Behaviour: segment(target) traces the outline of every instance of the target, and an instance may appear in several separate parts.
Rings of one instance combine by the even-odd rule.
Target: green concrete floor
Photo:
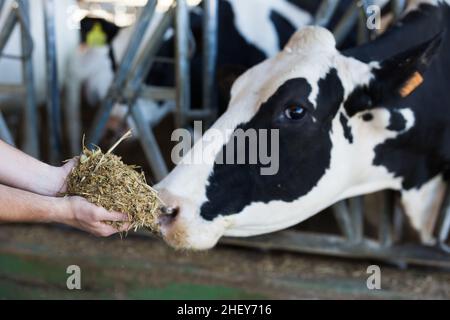
[[[368,290],[366,285],[368,261],[354,261],[305,255],[247,250],[222,246],[208,252],[197,253],[174,251],[158,240],[138,237],[99,239],[80,232],[48,226],[30,225],[0,225],[0,298],[5,299],[206,299],[354,299],[362,298],[375,299],[391,298],[396,299],[450,299],[450,271],[423,269],[401,270],[382,264],[382,290]],[[78,265],[81,269],[81,290],[68,290],[66,286],[66,268],[70,265]]]

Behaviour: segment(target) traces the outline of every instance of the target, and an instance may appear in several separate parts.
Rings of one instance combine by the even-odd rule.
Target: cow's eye
[[[299,120],[303,118],[306,114],[307,110],[303,106],[295,104],[293,105],[289,105],[289,106],[285,108],[284,113],[287,118],[291,120]]]

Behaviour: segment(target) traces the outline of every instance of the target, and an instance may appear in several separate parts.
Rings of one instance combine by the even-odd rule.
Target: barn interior
[[[175,129],[186,128],[195,141],[202,135],[195,130],[194,121],[201,121],[207,129],[226,111],[233,81],[246,70],[282,49],[294,31],[307,25],[320,25],[333,32],[339,50],[345,50],[378,38],[401,18],[409,3],[401,0],[322,0],[98,0],[0,0],[0,139],[43,162],[56,166],[80,154],[84,140],[89,147],[97,145],[106,151],[130,128],[134,137],[121,143],[114,151],[127,164],[139,166],[151,186],[162,180],[176,166],[171,157],[177,142],[171,138]],[[436,244],[424,246],[402,210],[398,192],[387,190],[344,200],[299,224],[275,233],[243,238],[223,237],[213,249],[198,252],[172,249],[156,235],[144,229],[101,238],[62,224],[22,223],[0,223],[0,299],[450,299],[450,212],[445,199],[434,229]],[[82,289],[68,290],[68,266],[79,266],[82,272]],[[270,36],[251,38],[264,23],[269,24],[277,43],[275,50],[265,43]],[[368,283],[373,265],[381,270],[381,288],[370,288]],[[374,30],[366,28],[373,6],[379,9],[379,27]]]

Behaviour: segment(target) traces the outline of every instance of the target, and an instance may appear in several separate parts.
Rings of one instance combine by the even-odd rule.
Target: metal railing
[[[34,157],[39,157],[39,147],[38,134],[37,113],[34,83],[34,77],[32,57],[33,47],[33,41],[30,33],[29,14],[28,2],[24,0],[13,1],[9,9],[9,12],[3,25],[0,32],[0,52],[4,57],[4,49],[13,32],[16,25],[19,25],[21,37],[21,55],[20,57],[22,64],[23,85],[11,91],[11,86],[3,86],[3,92],[9,94],[13,91],[25,93],[25,99],[23,135],[23,150]],[[2,116],[1,115],[0,128],[0,138],[13,145],[14,143],[12,136]],[[4,3],[2,0],[0,7],[3,11]]]

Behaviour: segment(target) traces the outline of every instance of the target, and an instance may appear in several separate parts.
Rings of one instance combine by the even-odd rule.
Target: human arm
[[[55,196],[60,192],[64,192],[65,184],[65,180],[73,165],[73,161],[61,167],[51,166],[36,159],[11,146],[0,140],[0,184],[6,185],[15,188],[46,196]]]
[[[45,223],[62,223],[91,233],[98,236],[109,236],[120,231],[128,230],[129,224],[125,223],[122,228],[118,230],[111,226],[104,223],[103,221],[127,221],[126,215],[114,212],[109,212],[103,208],[98,207],[79,197],[68,197],[60,198],[44,196],[2,185],[0,185],[0,223],[14,222]]]

